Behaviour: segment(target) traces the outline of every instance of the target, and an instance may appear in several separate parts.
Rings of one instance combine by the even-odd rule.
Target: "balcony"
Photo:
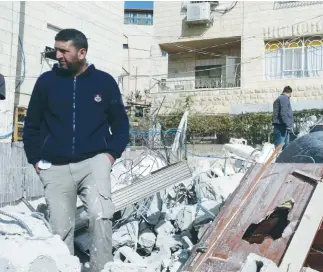
[[[227,79],[221,78],[197,77],[194,79],[169,79],[163,80],[159,83],[158,88],[159,92],[181,92],[185,91],[204,90],[215,89],[232,88],[236,88],[240,87],[240,75],[238,75],[233,79]]]

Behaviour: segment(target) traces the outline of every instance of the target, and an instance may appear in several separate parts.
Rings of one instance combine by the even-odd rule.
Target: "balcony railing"
[[[153,18],[139,18],[129,17],[125,17],[124,20],[124,24],[141,25],[153,25]]]
[[[203,89],[229,88],[240,87],[240,77],[237,76],[236,78],[232,79],[226,79],[203,77],[197,77],[194,79],[186,80],[166,79],[166,81],[162,81],[160,82],[158,87],[160,92],[181,91],[189,91]]]

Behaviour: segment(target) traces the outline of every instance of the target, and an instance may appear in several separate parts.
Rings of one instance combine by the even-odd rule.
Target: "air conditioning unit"
[[[211,7],[210,2],[201,2],[199,3],[189,3],[187,7],[187,20],[186,20],[188,24],[205,24],[210,22],[211,20]]]

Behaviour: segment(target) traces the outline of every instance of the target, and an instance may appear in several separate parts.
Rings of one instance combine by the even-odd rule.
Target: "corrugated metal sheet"
[[[117,191],[112,194],[112,198],[114,203],[116,207],[116,212],[145,198],[149,197],[162,190],[170,186],[186,179],[192,176],[190,169],[186,162],[178,162],[178,163],[171,165],[159,170],[144,178],[140,179],[131,185]]]
[[[275,208],[288,200],[294,200],[294,205],[288,215],[289,225],[292,234],[295,230],[313,192],[316,184],[309,178],[293,173],[296,169],[317,176],[322,177],[323,173],[323,164],[271,164],[264,170],[262,165],[255,165],[243,178],[240,185],[228,200],[217,218],[209,228],[199,243],[194,249],[190,257],[182,271],[239,271],[250,252],[267,258],[279,264],[291,239],[291,235],[274,240],[268,237],[260,244],[255,243],[251,244],[242,238],[249,226],[260,222],[275,210]],[[265,226],[268,230],[273,224],[273,220]],[[199,250],[204,247],[206,248],[206,253],[200,253]],[[258,179],[259,174],[263,169],[264,171],[260,179]],[[255,235],[253,242],[257,240]]]
[[[116,211],[119,211],[129,206],[130,205],[140,201],[153,195],[172,185],[180,182],[191,177],[192,176],[191,171],[187,163],[188,162],[179,162],[172,165],[163,168],[156,171],[150,175],[144,178],[139,179],[132,184],[124,188],[112,193],[112,199],[115,205]],[[84,206],[82,206],[77,209],[75,229],[78,230],[88,226],[88,218],[80,216],[83,211],[85,211]]]

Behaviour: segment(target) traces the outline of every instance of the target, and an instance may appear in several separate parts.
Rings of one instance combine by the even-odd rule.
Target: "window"
[[[123,49],[128,49],[129,48],[128,44],[123,44]]]
[[[195,77],[195,87],[196,89],[205,88],[217,88],[221,87],[221,78],[222,70],[221,65],[208,65],[206,66],[196,66]]]
[[[132,11],[133,12],[126,11],[124,15],[124,24],[128,24],[143,25],[153,25],[153,14],[150,10],[150,12],[146,12]]]
[[[304,37],[296,39],[276,41],[271,41],[266,43],[265,48],[266,52],[265,57],[265,74],[266,78],[271,80],[275,79],[290,78],[297,78],[306,77],[323,76],[323,37],[308,38]]]
[[[162,50],[162,56],[165,57],[167,56],[167,52],[164,50]]]

